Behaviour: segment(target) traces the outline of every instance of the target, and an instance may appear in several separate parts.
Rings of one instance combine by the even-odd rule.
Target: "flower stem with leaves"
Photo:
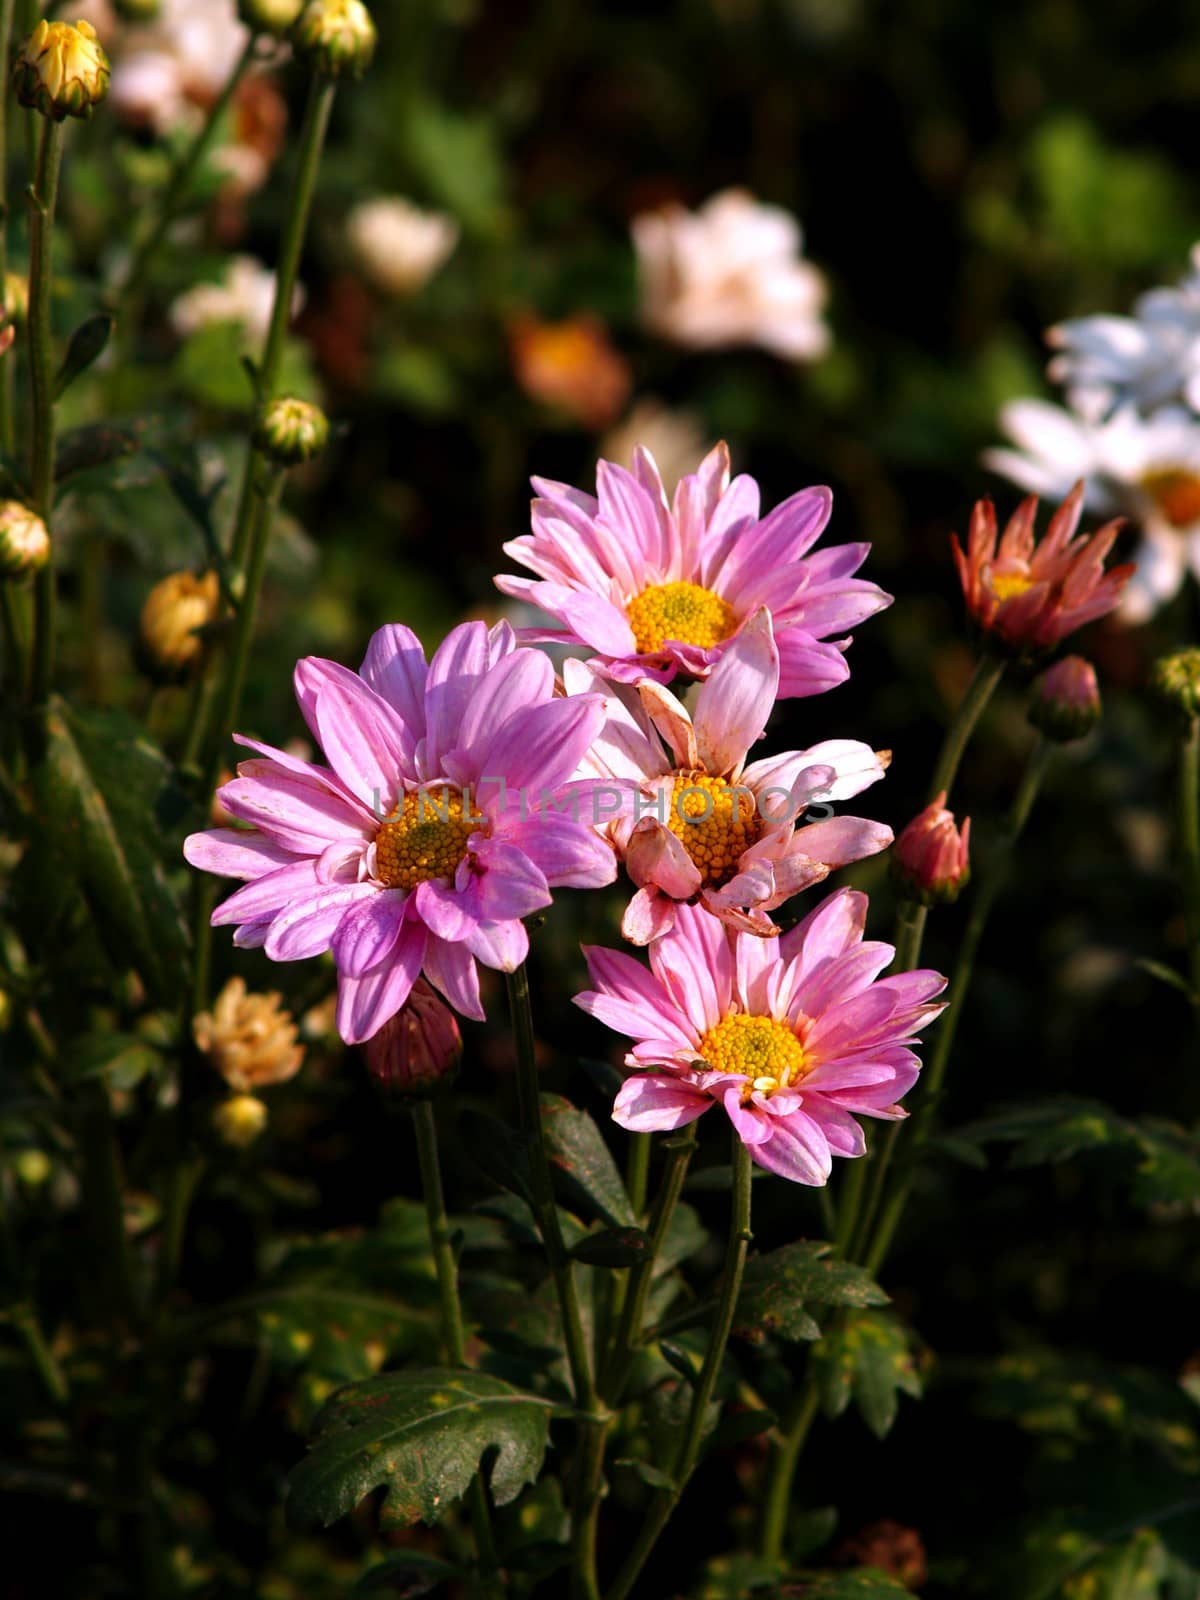
[[[31,392],[31,486],[33,506],[51,532],[54,487],[55,437],[55,382],[51,314],[53,228],[64,139],[64,125],[47,116],[42,121],[34,183],[30,191],[30,266],[28,327]],[[35,579],[35,620],[32,695],[36,705],[47,697],[53,672],[55,637],[55,590],[54,551]]]

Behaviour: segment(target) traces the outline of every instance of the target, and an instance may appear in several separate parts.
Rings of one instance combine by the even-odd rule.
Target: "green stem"
[[[930,799],[951,789],[964,753],[974,728],[1004,672],[1006,663],[1002,658],[984,655],[980,659],[943,741],[930,787]]]
[[[137,1299],[126,1237],[120,1164],[113,1122],[106,1089],[101,1083],[88,1086],[81,1109],[82,1185],[86,1213],[93,1231],[95,1249],[104,1273],[108,1304],[116,1329],[127,1328],[136,1317]]]
[[[626,1177],[626,1185],[633,1212],[639,1218],[643,1215],[646,1205],[652,1139],[650,1134],[634,1132],[629,1137]]]
[[[555,1285],[580,1432],[572,1507],[572,1594],[584,1600],[594,1600],[600,1595],[596,1573],[596,1539],[602,1488],[603,1449],[610,1418],[601,1411],[571,1263],[566,1250],[554,1195],[541,1111],[527,970],[523,964],[506,977],[517,1065],[516,1079],[522,1126],[528,1148],[534,1213]]]
[[[257,49],[258,35],[252,34],[228,79],[208,112],[202,125],[189,146],[178,157],[163,188],[156,217],[137,248],[119,292],[119,304],[124,311],[136,302],[148,271],[172,224],[187,203],[192,179],[211,144],[221,119],[254,58]]]
[[[765,1560],[778,1560],[782,1558],[795,1471],[819,1408],[819,1397],[816,1383],[810,1379],[803,1389],[781,1442],[777,1446],[773,1457],[763,1512],[761,1552]]]
[[[7,313],[7,281],[8,261],[7,240],[8,206],[7,171],[8,163],[8,105],[7,100],[0,112],[0,304]],[[9,453],[13,450],[13,366],[15,358],[11,352],[7,357],[0,357],[0,448]],[[11,61],[10,44],[15,0],[0,0],[0,65],[6,74]]]
[[[29,1303],[22,1301],[11,1307],[9,1314],[14,1325],[20,1334],[39,1377],[52,1403],[58,1407],[64,1406],[69,1396],[69,1387],[63,1371],[45,1338],[35,1310]]]
[[[435,1116],[430,1100],[413,1101],[412,1112],[429,1238],[439,1289],[442,1335],[447,1360],[455,1367],[466,1367],[466,1338],[458,1284],[457,1264],[442,1183]],[[477,1473],[466,1496],[485,1589],[495,1593],[494,1576],[499,1566],[485,1486]]]
[[[735,1131],[732,1136],[733,1182],[731,1217],[720,1294],[705,1359],[695,1386],[682,1445],[672,1474],[672,1484],[655,1493],[637,1538],[605,1600],[625,1600],[678,1503],[696,1467],[703,1443],[708,1411],[733,1324],[750,1239],[751,1195],[751,1164],[748,1150]]]
[[[919,1104],[906,1131],[907,1173],[888,1193],[883,1187],[881,1174],[877,1180],[876,1219],[868,1215],[860,1232],[858,1254],[869,1271],[878,1272],[889,1250],[909,1196],[915,1159],[928,1139],[938,1108],[951,1052],[973,974],[976,955],[991,912],[1009,870],[1014,849],[1027,822],[1056,748],[1053,743],[1040,736],[1030,755],[994,853],[977,886],[948,991],[948,1009],[940,1025],[931,1058],[922,1078]],[[895,1123],[889,1131],[889,1146],[894,1147],[902,1125]]]
[[[649,1227],[650,1241],[646,1256],[633,1268],[617,1331],[600,1384],[600,1392],[611,1405],[619,1403],[642,1334],[646,1302],[657,1262],[681,1193],[689,1164],[697,1142],[695,1126],[689,1126],[665,1141],[667,1165],[659,1190]]]
[[[52,237],[63,146],[63,125],[50,118],[43,119],[34,184],[30,193],[31,233],[28,326],[32,429],[31,480],[33,506],[50,530],[54,492],[55,432],[54,390],[55,380],[51,325]],[[54,548],[49,559],[37,574],[35,590],[35,634],[32,688],[34,704],[41,704],[48,694],[53,668],[55,616]]]
[[[1185,728],[1180,748],[1178,779],[1178,824],[1183,865],[1183,886],[1189,950],[1189,963],[1192,997],[1200,1016],[1200,717],[1192,716]]]

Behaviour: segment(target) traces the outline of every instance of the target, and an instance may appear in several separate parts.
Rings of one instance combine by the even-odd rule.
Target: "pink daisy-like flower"
[[[520,919],[549,904],[554,886],[598,887],[612,881],[617,868],[611,848],[590,828],[551,804],[571,781],[604,716],[601,699],[557,697],[552,666],[541,652],[517,648],[511,627],[472,622],[453,629],[428,663],[412,630],[394,624],[373,635],[359,675],[331,661],[305,657],[296,668],[295,687],[301,709],[330,766],[314,765],[244,737],[237,741],[257,752],[217,794],[225,810],[253,830],[217,829],[189,836],[183,848],[192,866],[249,881],[214,911],[213,924],[237,924],[236,945],[261,947],[274,960],[298,960],[331,950],[339,970],[337,1026],[347,1043],[364,1042],[401,1008],[421,971],[459,1012],[482,1019],[476,963],[511,972],[525,957],[529,941]]]
[[[808,805],[852,797],[883,776],[889,756],[854,740],[833,740],[745,765],[749,748],[762,734],[777,696],[780,665],[769,612],[762,611],[750,620],[697,691],[694,719],[667,687],[645,679],[638,689],[610,682],[589,663],[566,661],[562,674],[569,694],[606,694],[606,722],[584,758],[582,772],[626,788],[620,812],[602,825],[637,888],[621,923],[624,936],[642,946],[671,929],[678,901],[697,901],[725,922],[754,934],[772,936],[778,931],[767,914],[797,892],[827,877],[831,870],[887,848],[893,835],[885,825],[858,817],[830,817],[796,828]]]
[[[759,486],[746,474],[731,481],[728,449],[719,443],[692,474],[681,479],[670,504],[652,455],[638,448],[630,471],[603,460],[597,468],[597,498],[563,484],[535,478],[531,533],[505,544],[505,551],[537,577],[500,575],[495,581],[502,592],[538,607],[563,623],[562,630],[527,632],[525,637],[589,647],[615,679],[635,683],[646,677],[669,683],[677,674],[704,679],[754,614],[765,606],[772,614],[780,658],[779,697],[816,695],[844,681],[850,674],[843,655],[850,638],[823,643],[891,603],[875,584],[852,577],[870,551],[867,543],[847,544],[808,554],[830,519],[831,491],[816,487],[796,493],[760,520]]]
[[[868,900],[860,893],[843,889],[829,896],[797,927],[773,941],[733,931],[699,907],[679,906],[673,930],[649,947],[650,970],[628,954],[597,947],[586,951],[594,989],[575,996],[576,1005],[636,1043],[624,1060],[634,1071],[616,1096],[613,1119],[631,1132],[668,1131],[690,1123],[719,1102],[757,1165],[797,1182],[823,1186],[830,1174],[833,1156],[860,1157],[866,1146],[857,1115],[897,1120],[907,1115],[897,1103],[916,1081],[920,1064],[910,1047],[920,1029],[944,1008],[932,1001],[946,987],[943,976],[928,969],[879,978],[895,954],[892,945],[862,940]]]

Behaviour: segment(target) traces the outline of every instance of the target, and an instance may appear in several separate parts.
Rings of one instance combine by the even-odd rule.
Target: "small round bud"
[[[270,402],[262,409],[255,426],[253,440],[255,446],[280,466],[290,467],[309,461],[324,449],[328,440],[329,424],[323,411],[317,405],[295,398],[280,398]]]
[[[309,0],[292,28],[291,37],[295,50],[309,61],[314,71],[330,78],[359,77],[369,65],[376,45],[376,29],[369,13],[360,0]]]
[[[1034,682],[1027,714],[1029,722],[1049,739],[1064,743],[1082,738],[1095,727],[1101,716],[1101,699],[1095,670],[1089,661],[1073,654],[1063,659],[1039,675]]]
[[[155,21],[160,16],[162,9],[162,0],[114,0],[114,8],[118,16],[124,21],[134,24],[145,24]]]
[[[368,1067],[380,1084],[389,1090],[410,1098],[425,1098],[454,1081],[462,1053],[462,1039],[455,1015],[423,978],[417,979],[404,1006],[365,1044]]]
[[[1152,669],[1151,686],[1159,697],[1176,708],[1189,719],[1200,715],[1200,648],[1192,647],[1159,659]]]
[[[304,1058],[304,1047],[298,1043],[298,1030],[279,993],[248,993],[244,979],[234,976],[218,995],[211,1010],[195,1015],[192,1031],[197,1045],[231,1089],[243,1093],[288,1080],[299,1070]]]
[[[50,1178],[53,1169],[51,1161],[43,1150],[36,1148],[27,1148],[18,1153],[13,1163],[14,1170],[19,1181],[28,1188],[39,1188]]]
[[[900,834],[894,843],[891,860],[892,876],[902,896],[927,906],[955,901],[969,878],[969,842],[970,820],[965,818],[960,831],[952,813],[945,808],[946,792],[942,791]]]
[[[9,271],[5,278],[4,301],[5,314],[8,320],[14,323],[23,324],[27,318],[29,294],[27,278],[22,274]]]
[[[143,607],[140,622],[140,640],[145,663],[151,670],[169,674],[180,673],[193,664],[203,652],[203,641],[197,631],[215,619],[219,598],[218,574],[211,571],[198,576],[185,572],[169,575],[153,587]]]
[[[0,501],[0,575],[7,577],[22,577],[45,566],[49,559],[51,548],[49,534],[44,521],[20,501]]]
[[[93,27],[84,20],[75,25],[42,19],[18,52],[13,69],[12,88],[19,103],[59,122],[68,116],[87,119],[107,94],[111,67]]]
[[[246,1148],[261,1135],[267,1124],[268,1112],[266,1105],[255,1096],[248,1094],[235,1094],[220,1102],[214,1110],[212,1118],[214,1130],[222,1143],[237,1148]]]
[[[238,9],[242,21],[254,31],[282,36],[293,26],[304,6],[305,0],[239,0]]]

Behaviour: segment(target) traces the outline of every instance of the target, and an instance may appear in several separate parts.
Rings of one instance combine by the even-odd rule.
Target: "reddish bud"
[[[1028,712],[1029,722],[1049,739],[1063,743],[1082,738],[1094,728],[1101,716],[1101,700],[1095,670],[1085,658],[1073,655],[1064,658],[1041,674],[1034,682]]]
[[[456,1016],[424,979],[418,977],[404,1006],[365,1044],[368,1069],[385,1088],[402,1094],[422,1099],[453,1080],[462,1054],[462,1040]]]
[[[954,901],[969,878],[968,846],[970,819],[964,820],[960,830],[951,811],[945,808],[946,792],[942,791],[897,837],[892,854],[892,870],[894,878],[904,896],[925,905]]]

